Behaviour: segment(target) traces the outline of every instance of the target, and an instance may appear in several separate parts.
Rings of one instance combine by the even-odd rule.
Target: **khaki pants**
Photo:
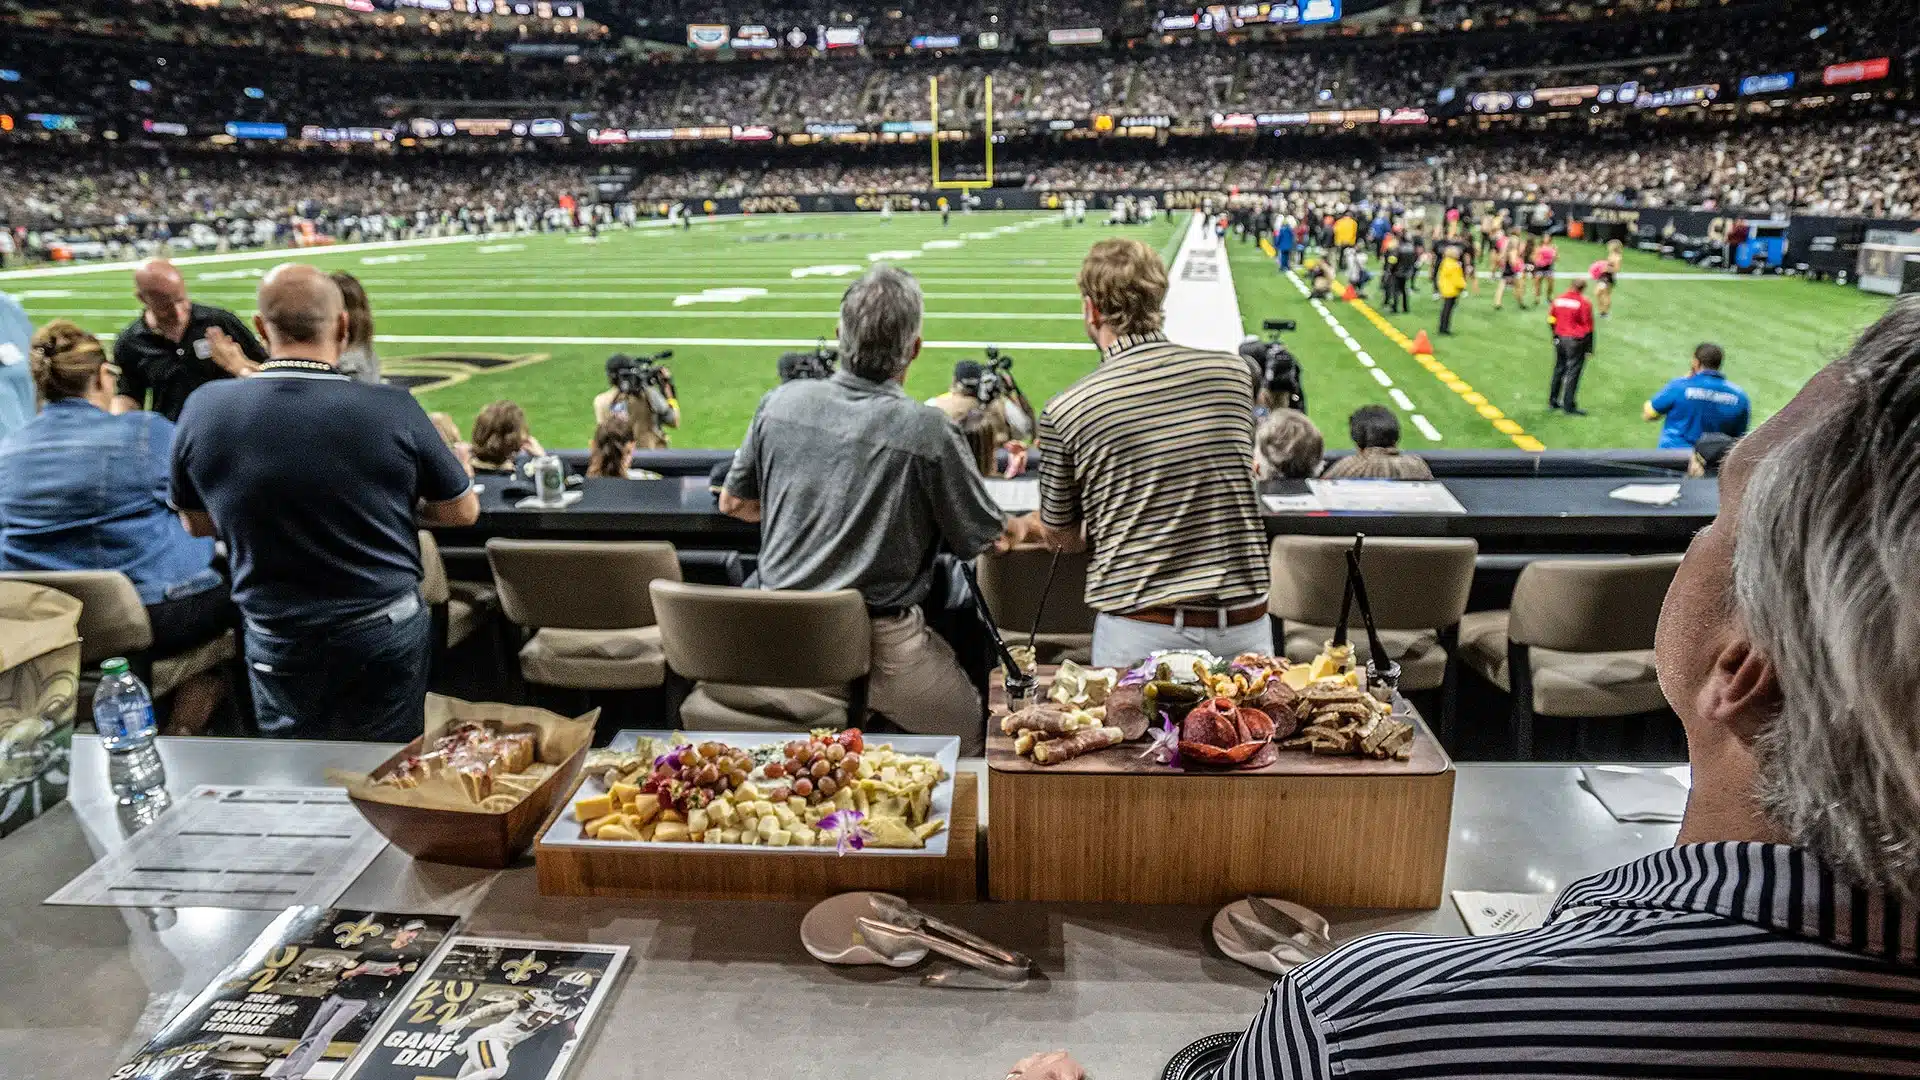
[[[946,641],[929,629],[917,606],[896,617],[872,620],[869,708],[912,734],[958,736],[961,756],[981,754],[984,744],[984,725],[981,698]],[[751,730],[751,717],[802,727],[845,722],[846,691],[838,688],[795,689],[703,683],[683,706],[683,719],[688,729]]]

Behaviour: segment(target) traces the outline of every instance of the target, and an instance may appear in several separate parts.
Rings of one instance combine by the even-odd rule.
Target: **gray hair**
[[[911,274],[887,264],[879,264],[851,285],[844,294],[840,310],[839,342],[846,368],[853,374],[876,383],[892,379],[905,370],[912,357],[913,345],[922,328],[923,292]]]
[[[1920,662],[1920,306],[1907,302],[1865,332],[1842,363],[1849,399],[1772,448],[1753,468],[1736,527],[1732,598],[1737,616],[1775,672],[1782,704],[1757,741],[1761,807],[1776,825],[1855,885],[1885,889],[1908,902],[1920,901]]]

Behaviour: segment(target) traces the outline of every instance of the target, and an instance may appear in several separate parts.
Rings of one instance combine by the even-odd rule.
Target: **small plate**
[[[801,928],[802,943],[811,955],[824,963],[840,965],[862,965],[877,964],[897,968],[912,967],[926,958],[928,950],[922,947],[910,949],[890,958],[864,943],[856,925],[857,918],[875,915],[869,898],[891,894],[856,891],[836,895],[818,903],[805,915]]]
[[[1242,898],[1226,905],[1212,918],[1211,929],[1215,944],[1229,957],[1251,968],[1276,975],[1282,975],[1313,958],[1304,952],[1286,949],[1279,955],[1268,951],[1257,942],[1247,940],[1230,920],[1229,914],[1236,911],[1249,920],[1261,921],[1248,902]],[[1292,915],[1306,926],[1331,937],[1330,925],[1325,918],[1310,909],[1283,899],[1265,898],[1271,903]],[[1292,952],[1293,958],[1286,958]]]

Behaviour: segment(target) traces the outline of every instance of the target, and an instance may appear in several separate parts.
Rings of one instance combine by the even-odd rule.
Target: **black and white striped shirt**
[[[1548,1076],[1734,1078],[1834,1075],[1920,1075],[1920,914],[1887,895],[1841,885],[1812,855],[1787,846],[1752,843],[1682,845],[1570,885],[1541,929],[1496,937],[1446,938],[1399,934],[1369,936],[1280,979],[1221,1074],[1222,1080]]]

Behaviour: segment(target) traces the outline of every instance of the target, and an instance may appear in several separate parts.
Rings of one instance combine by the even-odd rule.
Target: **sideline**
[[[1169,274],[1169,286],[1164,304],[1164,331],[1169,340],[1194,348],[1236,353],[1245,333],[1224,239],[1216,240],[1206,219],[1198,214],[1193,214],[1180,251]]]
[[[507,239],[550,235],[542,233],[530,234],[496,232],[492,233],[420,238],[300,247],[278,247],[247,251],[173,257],[169,260],[177,266],[202,265],[287,258],[297,256],[316,256],[419,247],[430,247],[464,243],[499,242]],[[103,263],[75,264],[0,271],[0,281],[71,276],[133,270],[146,259]],[[627,232],[668,228],[666,221],[633,223]],[[738,220],[743,215],[717,215],[707,221],[716,222]]]

